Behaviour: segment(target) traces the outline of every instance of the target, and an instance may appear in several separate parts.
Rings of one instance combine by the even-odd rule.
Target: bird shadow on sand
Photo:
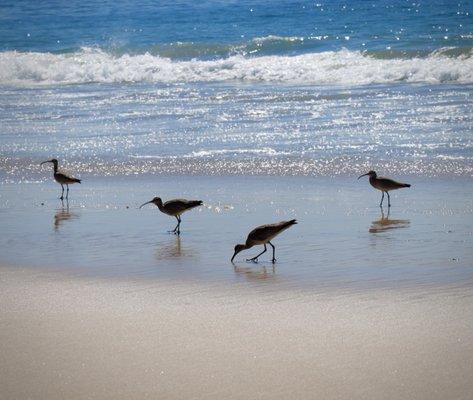
[[[389,207],[386,214],[381,206],[381,214],[380,219],[373,221],[369,229],[369,233],[381,233],[392,230],[397,229],[406,228],[410,226],[410,220],[406,219],[390,219],[390,209]]]
[[[60,228],[61,228],[65,221],[78,219],[79,218],[79,214],[70,211],[69,204],[68,200],[64,201],[65,200],[61,200],[61,208],[57,209],[54,215],[53,222],[54,231],[58,232]]]

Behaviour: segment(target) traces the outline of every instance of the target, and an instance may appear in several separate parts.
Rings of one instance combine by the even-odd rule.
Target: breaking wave
[[[448,83],[473,83],[473,56],[471,48],[452,55],[452,49],[437,50],[425,56],[415,56],[410,58],[379,56],[358,51],[342,50],[303,54],[291,56],[283,55],[275,55],[251,57],[241,54],[210,60],[177,60],[147,53],[141,54],[113,54],[97,48],[83,48],[79,51],[62,54],[8,51],[0,52],[0,85],[11,85],[106,83],[148,82],[165,83],[194,82],[227,82],[232,81],[255,82],[275,82],[295,84],[328,85],[352,85],[381,84],[397,82]]]

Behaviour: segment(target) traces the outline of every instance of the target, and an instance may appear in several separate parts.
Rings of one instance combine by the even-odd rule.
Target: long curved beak
[[[41,162],[40,165],[44,165],[43,164],[51,162],[50,160],[46,160],[48,161]]]
[[[232,264],[233,262],[233,261],[237,254],[241,251],[243,250],[235,250],[235,251],[231,259]]]
[[[145,205],[153,202],[151,201],[149,201],[145,203],[140,206],[139,209],[140,209]]]
[[[368,173],[366,173],[362,175],[357,178],[358,180],[362,177],[370,174]]]

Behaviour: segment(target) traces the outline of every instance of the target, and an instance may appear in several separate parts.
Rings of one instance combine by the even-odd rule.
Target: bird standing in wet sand
[[[364,176],[369,175],[369,181],[371,185],[376,189],[382,191],[382,196],[380,204],[381,208],[383,203],[384,197],[385,192],[388,198],[388,207],[391,207],[389,191],[398,189],[403,188],[410,187],[410,184],[402,183],[397,182],[391,179],[382,177],[378,177],[375,171],[372,170],[367,173],[360,176],[357,178],[359,179]]]
[[[257,262],[259,256],[260,256],[267,251],[266,243],[272,246],[273,252],[273,256],[271,261],[274,263],[276,261],[275,256],[275,247],[270,241],[279,234],[293,225],[298,223],[295,219],[288,221],[283,221],[272,224],[264,225],[258,227],[251,231],[248,236],[245,244],[237,244],[234,249],[234,253],[231,259],[232,263],[237,254],[243,250],[248,249],[256,245],[264,245],[264,250],[256,256],[250,259],[246,259],[249,261]]]
[[[55,180],[60,184],[61,184],[62,190],[62,191],[60,199],[63,200],[64,198],[63,193],[64,195],[64,185],[66,185],[67,189],[66,195],[66,199],[68,199],[69,189],[69,184],[80,183],[81,183],[81,180],[73,177],[64,172],[60,171],[58,168],[58,160],[56,159],[51,159],[53,160],[48,160],[41,163],[40,165],[42,165],[46,163],[52,163],[54,167],[54,173],[53,175]]]
[[[176,218],[178,222],[175,228],[169,232],[175,234],[180,235],[180,231],[181,215],[185,212],[191,209],[199,206],[203,204],[203,202],[199,200],[195,200],[175,199],[163,203],[161,198],[156,197],[151,200],[141,205],[139,208],[141,208],[145,205],[150,203],[154,204],[158,207],[160,211],[168,215]]]

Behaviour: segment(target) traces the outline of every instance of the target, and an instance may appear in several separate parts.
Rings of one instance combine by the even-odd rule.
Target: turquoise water
[[[341,49],[377,51],[384,54],[405,52],[406,55],[423,54],[449,46],[466,51],[471,50],[473,4],[468,1],[432,1],[426,2],[404,1],[294,1],[290,0],[222,1],[134,1],[126,0],[97,2],[87,1],[5,1],[1,3],[0,36],[0,49],[7,50],[66,53],[80,50],[83,46],[96,47],[118,53],[143,53],[149,50],[152,54],[175,58],[217,58],[227,56],[233,52],[256,56],[269,54],[288,55],[326,51],[337,51]]]
[[[341,1],[321,2],[297,1],[207,1],[196,3],[192,1],[166,2],[143,1],[91,2],[63,2],[5,1],[0,7],[0,84],[51,84],[105,82],[159,82],[163,83],[240,81],[327,84],[358,84],[403,82],[454,83],[472,83],[472,56],[473,30],[471,22],[472,3],[440,1],[420,3],[406,1],[398,2]]]

